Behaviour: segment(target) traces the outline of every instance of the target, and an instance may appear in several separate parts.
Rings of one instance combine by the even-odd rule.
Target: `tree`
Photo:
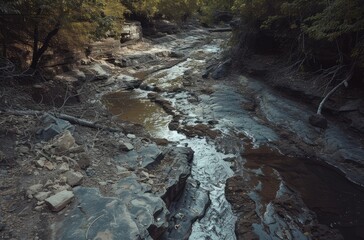
[[[29,0],[25,1],[19,1],[19,4],[13,5],[15,14],[3,14],[0,19],[1,30],[2,29],[14,37],[9,40],[13,43],[20,42],[26,46],[31,45],[32,59],[29,68],[33,71],[37,68],[41,58],[50,46],[51,42],[61,33],[62,37],[58,37],[58,41],[64,45],[68,45],[74,42],[81,44],[90,39],[95,39],[104,37],[107,32],[114,32],[114,35],[121,30],[121,26],[126,9],[119,0]],[[4,45],[10,41],[3,36],[1,39]],[[2,7],[2,9],[9,9],[9,7]]]

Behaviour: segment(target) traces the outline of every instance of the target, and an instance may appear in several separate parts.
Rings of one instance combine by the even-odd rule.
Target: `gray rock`
[[[45,200],[46,204],[50,207],[52,211],[56,211],[57,212],[61,210],[67,206],[72,200],[74,197],[74,195],[72,191],[64,190],[46,199]]]
[[[40,192],[38,193],[33,197],[39,201],[43,201],[48,198],[51,194],[51,192]]]
[[[72,147],[75,145],[75,140],[72,134],[69,130],[65,130],[62,135],[59,136],[53,144],[52,146],[55,147],[56,151],[59,152],[63,152],[67,151]]]
[[[43,184],[36,184],[31,186],[30,186],[27,191],[26,193],[28,197],[32,198],[33,196],[34,195],[40,191],[43,187]]]
[[[47,141],[51,139],[57,135],[65,131],[66,130],[70,131],[72,134],[74,131],[75,127],[72,125],[67,121],[59,119],[49,114],[45,114],[42,118],[42,121],[44,125],[44,127],[37,131],[37,133],[41,139]]]
[[[232,63],[230,58],[217,66],[211,73],[211,77],[216,80],[220,79],[227,76],[229,73],[229,68],[230,68]]]
[[[25,154],[29,153],[30,150],[29,149],[27,146],[22,146],[18,147],[18,152],[23,153],[21,154]]]
[[[90,157],[87,153],[82,153],[78,155],[79,158],[77,162],[80,168],[84,170],[88,168],[91,164],[92,163],[92,159]]]
[[[193,223],[204,216],[207,208],[210,204],[209,194],[208,191],[198,187],[198,183],[195,183],[196,180],[188,179],[185,191],[183,193],[178,202],[174,207],[171,215],[169,223],[169,227],[166,233],[164,234],[163,239],[187,239],[190,235],[192,228]]]
[[[115,159],[117,162],[126,163],[130,166],[135,168],[136,167],[140,167],[147,168],[154,162],[159,160],[163,158],[162,152],[158,147],[157,145],[153,144],[149,144],[133,151],[129,151],[128,153],[124,154],[124,153],[120,155]]]
[[[43,168],[45,164],[46,159],[44,158],[42,158],[40,159],[36,161],[35,160],[35,165],[38,167]]]
[[[70,168],[69,169],[69,164],[64,162],[65,163],[62,163],[59,167],[59,171],[64,172],[68,171]]]
[[[96,63],[89,67],[89,68],[94,76],[93,80],[105,80],[111,77],[111,71],[107,65],[106,64],[102,64]]]
[[[142,39],[143,34],[142,33],[142,27],[140,22],[134,21],[132,22],[125,22],[122,27],[121,34],[120,42],[123,43],[133,40],[138,40]]]
[[[123,151],[131,151],[135,148],[134,147],[131,143],[121,143],[120,145],[120,149]]]
[[[163,201],[149,193],[145,193],[145,189],[139,184],[135,176],[123,180],[114,187],[115,197],[105,197],[100,194],[99,190],[92,188],[85,188],[79,187],[75,188],[75,195],[78,201],[77,207],[73,208],[68,215],[56,223],[56,227],[52,228],[54,239],[62,239],[66,240],[81,239],[104,239],[103,236],[108,236],[113,237],[108,239],[153,239],[151,228],[162,229],[166,227],[166,215],[168,211],[165,206]]]
[[[127,137],[130,139],[135,139],[137,137],[133,134],[127,134]]]
[[[170,57],[173,58],[183,58],[185,55],[181,52],[172,51],[170,54]]]
[[[78,172],[75,172],[71,170],[71,171],[66,172],[65,175],[67,179],[67,184],[71,186],[72,187],[79,185],[82,183],[83,177],[82,173]]]

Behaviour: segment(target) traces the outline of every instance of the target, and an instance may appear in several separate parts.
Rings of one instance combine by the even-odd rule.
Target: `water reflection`
[[[170,131],[168,127],[169,122],[172,120],[172,116],[168,115],[161,107],[147,99],[146,92],[140,91],[118,91],[104,96],[103,100],[105,104],[108,108],[111,113],[116,116],[121,120],[143,125],[148,132],[154,137],[161,138],[165,138],[171,141],[176,141],[185,137],[174,131]]]

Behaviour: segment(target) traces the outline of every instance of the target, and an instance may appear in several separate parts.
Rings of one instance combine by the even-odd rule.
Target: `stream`
[[[198,189],[190,190],[208,194],[208,200],[204,202],[207,207],[202,217],[195,220],[188,239],[230,239],[249,239],[249,232],[253,233],[261,239],[310,239],[311,226],[318,223],[327,225],[329,229],[325,229],[326,239],[343,235],[345,239],[362,239],[364,235],[364,194],[361,188],[346,179],[327,164],[312,159],[285,155],[280,151],[282,135],[269,121],[284,125],[287,130],[295,132],[302,141],[312,145],[316,144],[319,133],[304,122],[308,113],[304,107],[276,95],[262,84],[244,76],[235,75],[226,81],[205,80],[197,79],[203,72],[208,59],[217,58],[221,52],[226,35],[213,35],[199,29],[195,29],[189,33],[182,34],[154,45],[152,49],[182,52],[187,58],[175,66],[151,73],[145,78],[140,88],[130,91],[120,89],[104,96],[103,101],[111,113],[122,120],[143,125],[152,137],[166,139],[177,146],[187,146],[193,148],[194,156],[190,180],[198,183]],[[170,130],[168,126],[174,117],[165,112],[161,106],[148,99],[148,93],[157,87],[159,95],[170,103],[180,116],[178,120],[180,126],[195,126],[202,123],[220,134],[214,139],[203,136],[188,137],[181,131]],[[238,175],[242,177],[231,188],[243,187],[239,193],[244,195],[243,210],[236,204],[230,205],[226,197],[226,183],[228,179]],[[356,148],[355,142],[335,137],[340,135],[338,129],[331,129],[327,134],[327,138],[336,140],[345,147]],[[240,106],[251,103],[252,98],[257,99],[264,118]],[[284,200],[294,195],[292,209],[300,209],[292,212],[284,208]],[[134,68],[125,68],[122,73],[134,77],[138,71]],[[135,56],[145,53],[150,53],[150,50],[129,50],[128,54]],[[154,67],[144,64],[140,72]],[[246,218],[245,223],[239,220]]]

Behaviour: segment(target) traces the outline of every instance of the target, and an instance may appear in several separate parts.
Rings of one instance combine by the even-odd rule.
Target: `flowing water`
[[[236,219],[225,197],[225,184],[227,179],[234,175],[229,162],[223,160],[227,158],[242,158],[239,173],[246,171],[253,172],[254,176],[249,184],[257,188],[248,195],[258,204],[257,210],[262,216],[266,215],[271,202],[279,195],[282,188],[287,186],[297,191],[307,206],[316,213],[320,222],[341,230],[346,239],[359,239],[364,236],[364,193],[343,177],[327,167],[316,163],[308,159],[299,159],[283,156],[265,145],[279,140],[279,135],[263,121],[249,112],[241,108],[242,103],[250,102],[249,97],[243,95],[234,88],[221,84],[213,86],[214,92],[210,95],[199,94],[197,103],[192,104],[188,101],[192,96],[189,92],[169,93],[162,93],[163,97],[172,102],[174,107],[184,115],[183,125],[194,125],[197,121],[206,124],[212,120],[219,120],[215,127],[223,133],[224,139],[234,139],[220,142],[208,141],[204,138],[190,138],[168,129],[168,123],[173,119],[162,108],[148,99],[147,92],[140,90],[115,92],[107,95],[103,99],[106,105],[113,114],[123,120],[143,125],[148,132],[154,137],[163,138],[174,142],[178,145],[191,147],[195,152],[193,161],[191,178],[197,180],[202,188],[208,191],[211,203],[202,219],[196,221],[193,225],[190,239],[225,239],[232,240],[236,239],[234,231]],[[206,54],[218,54],[221,50],[221,39],[191,50],[190,46],[204,38],[199,36],[187,36],[183,39],[177,39],[164,45],[191,52],[187,59],[174,67],[157,72],[148,77],[144,82],[165,89],[169,89],[182,86],[184,72],[189,70],[200,71],[205,62]],[[308,112],[287,102],[281,102],[270,93],[266,93],[260,97],[263,112],[274,122],[281,121],[289,127],[311,145],[313,140],[308,138],[316,135],[312,128],[306,128],[303,119],[307,117],[297,115]],[[253,91],[260,92],[262,87],[253,81],[249,82],[247,78],[240,76],[233,80],[245,86],[248,81]],[[250,147],[243,147],[243,142],[232,137],[238,133],[242,133],[252,141]],[[264,226],[255,225],[258,235],[271,237]]]
[[[190,239],[210,239],[214,240],[227,239],[231,240],[235,239],[234,226],[236,219],[233,214],[229,204],[226,200],[224,193],[226,179],[232,176],[233,172],[230,168],[230,164],[222,160],[228,156],[217,151],[214,144],[209,143],[203,138],[195,138],[189,139],[182,135],[168,129],[168,124],[171,119],[160,107],[146,98],[146,92],[140,91],[120,91],[104,96],[104,102],[112,113],[122,120],[144,125],[147,131],[154,137],[164,138],[170,141],[177,141],[178,145],[191,147],[194,152],[194,158],[191,177],[199,182],[201,187],[209,192],[209,196],[211,204],[203,218],[194,224]]]

